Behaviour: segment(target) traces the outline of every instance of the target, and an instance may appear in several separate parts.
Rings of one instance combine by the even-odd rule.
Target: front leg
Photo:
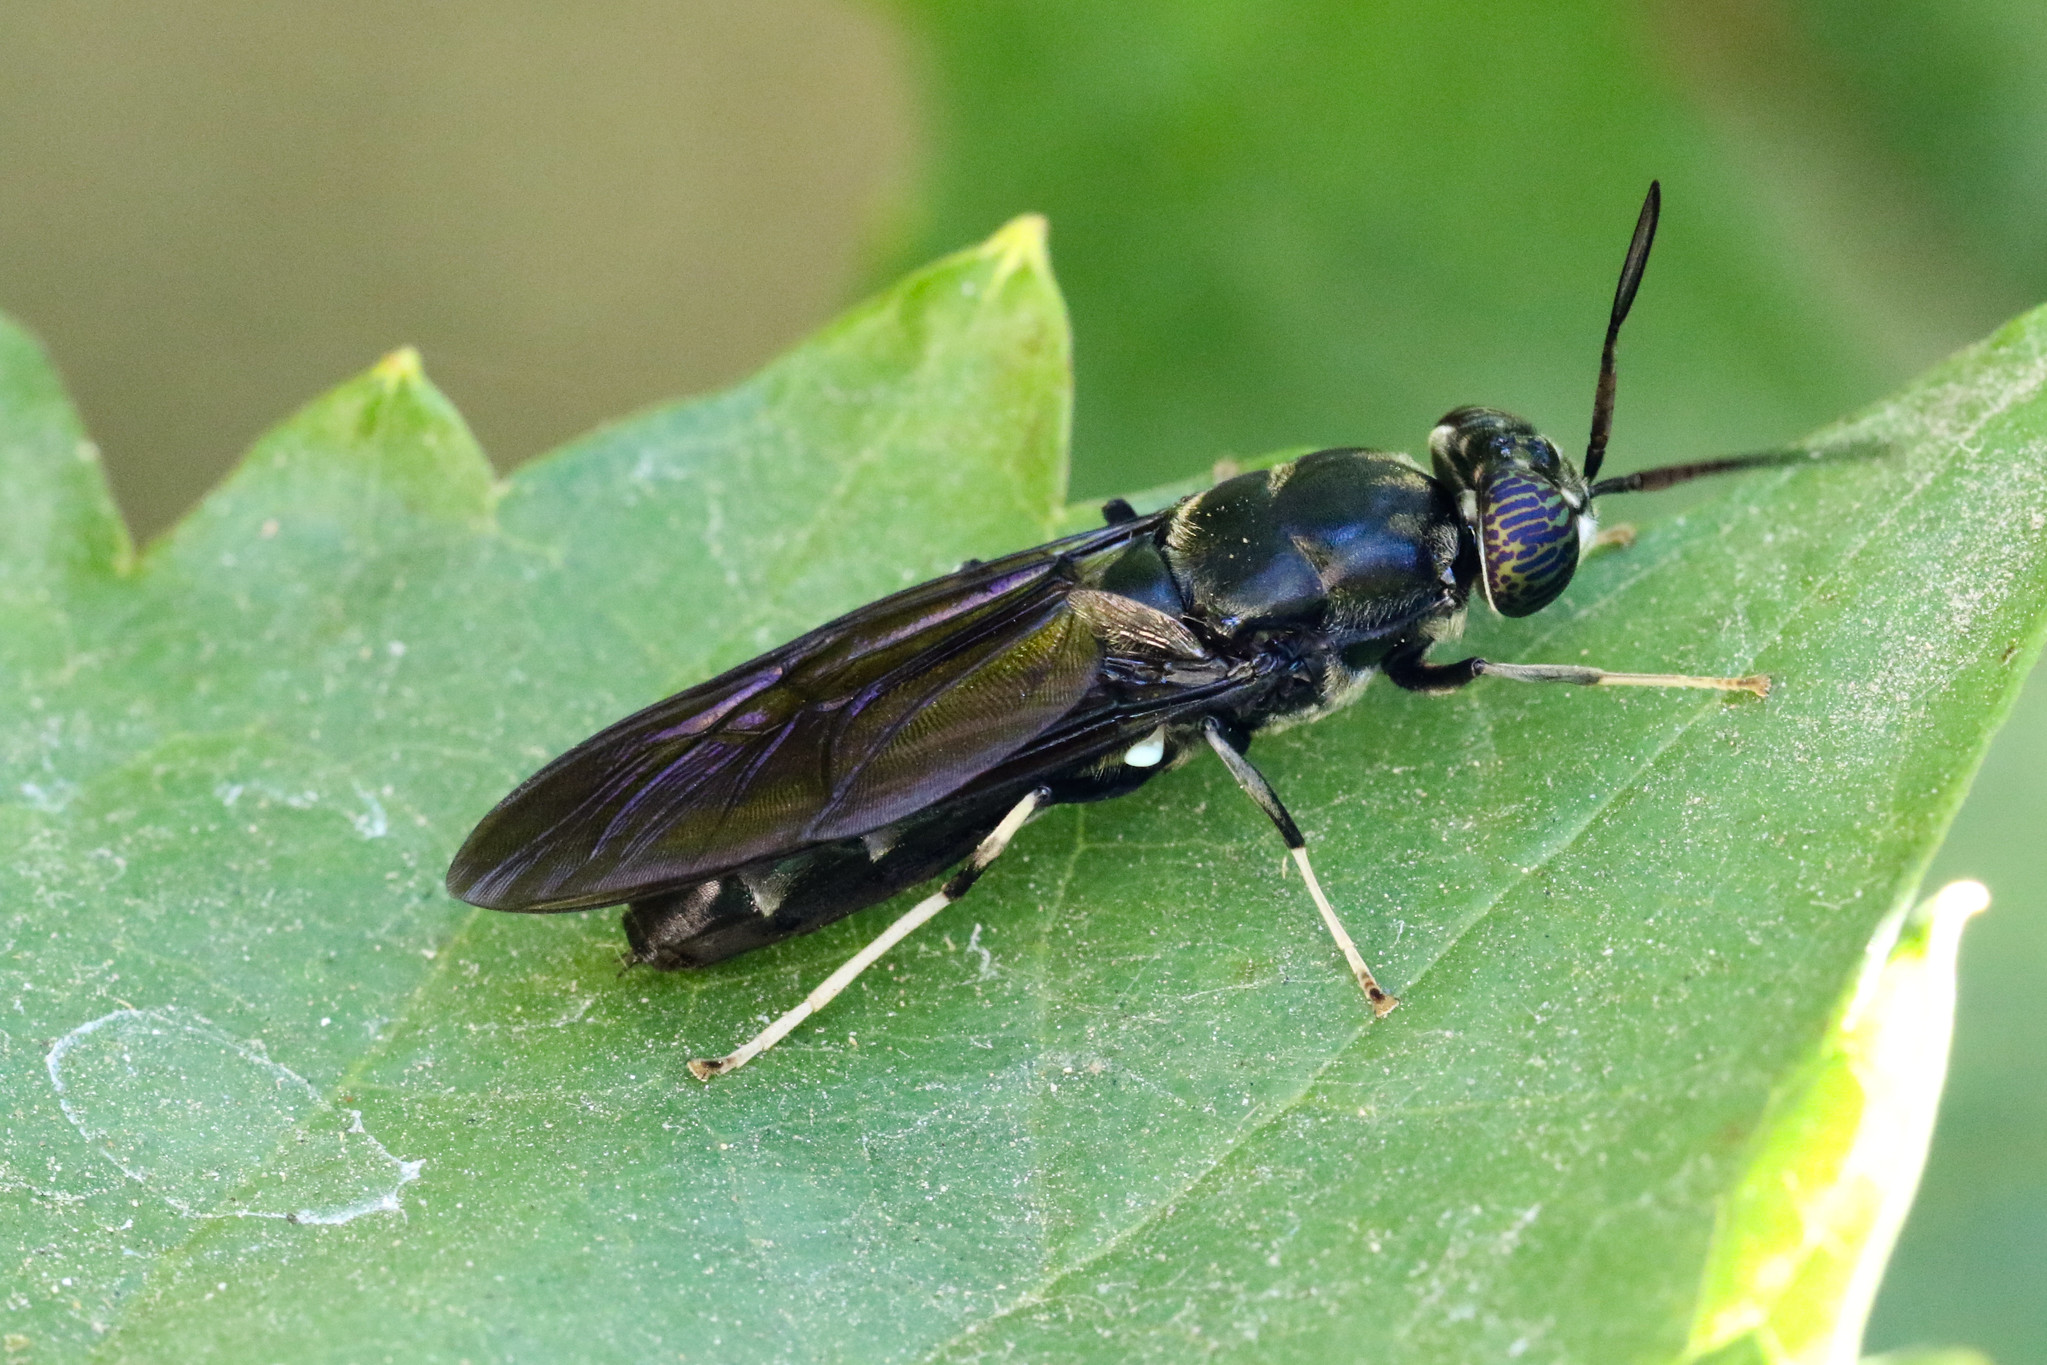
[[[1485,675],[1521,682],[1561,683],[1584,686],[1625,686],[1666,687],[1748,692],[1760,698],[1768,695],[1770,679],[1761,674],[1738,677],[1708,677],[1688,675],[1623,673],[1575,665],[1529,665],[1500,663],[1473,656],[1450,664],[1428,664],[1424,650],[1411,650],[1387,657],[1382,666],[1388,678],[1403,689],[1420,692],[1441,693],[1456,690]]]
[[[1433,694],[1447,693],[1462,688],[1475,680],[1484,661],[1474,657],[1448,664],[1431,664],[1425,658],[1427,644],[1391,655],[1382,662],[1382,670],[1389,679],[1404,690]]]

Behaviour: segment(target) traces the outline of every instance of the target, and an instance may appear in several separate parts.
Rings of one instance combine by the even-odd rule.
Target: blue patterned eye
[[[1539,610],[1559,596],[1574,575],[1580,552],[1578,514],[1554,483],[1508,470],[1486,480],[1479,492],[1480,548],[1489,596],[1496,610],[1508,617],[1526,616]]]

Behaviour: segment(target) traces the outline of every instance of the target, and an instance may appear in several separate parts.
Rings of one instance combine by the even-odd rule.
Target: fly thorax
[[[1314,630],[1342,645],[1361,638],[1391,638],[1460,601],[1470,575],[1459,578],[1460,525],[1455,506],[1439,485],[1403,455],[1335,448],[1231,479],[1181,505],[1168,528],[1164,550],[1193,610],[1236,640],[1280,630]]]
[[[1325,589],[1316,566],[1289,534],[1276,508],[1276,498],[1294,469],[1285,465],[1235,476],[1179,504],[1166,526],[1162,550],[1189,610],[1226,636],[1243,638],[1273,628],[1318,623],[1325,607]]]
[[[1379,670],[1376,664],[1353,668],[1338,656],[1332,655],[1329,668],[1324,673],[1317,689],[1293,709],[1274,713],[1260,728],[1261,733],[1273,733],[1318,720],[1349,705],[1360,697]]]

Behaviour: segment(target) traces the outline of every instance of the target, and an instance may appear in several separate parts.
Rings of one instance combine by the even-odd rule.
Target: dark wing
[[[1100,609],[1076,610],[1076,603],[1105,596],[1077,586],[1071,559],[1148,533],[1155,518],[1143,518],[982,565],[881,600],[620,722],[553,761],[508,796],[471,834],[449,870],[448,888],[465,901],[496,909],[550,911],[615,904],[827,841],[865,834],[945,799],[1039,740],[1101,689]]]

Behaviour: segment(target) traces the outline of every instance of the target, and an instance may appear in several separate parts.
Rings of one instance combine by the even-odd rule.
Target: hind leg
[[[700,1081],[737,1069],[776,1044],[825,1005],[897,943],[948,906],[962,898],[1035,811],[1048,799],[1049,793],[1043,787],[1029,792],[981,842],[965,865],[934,894],[910,909],[820,984],[806,998],[732,1053],[717,1059],[692,1059],[687,1066]]]

